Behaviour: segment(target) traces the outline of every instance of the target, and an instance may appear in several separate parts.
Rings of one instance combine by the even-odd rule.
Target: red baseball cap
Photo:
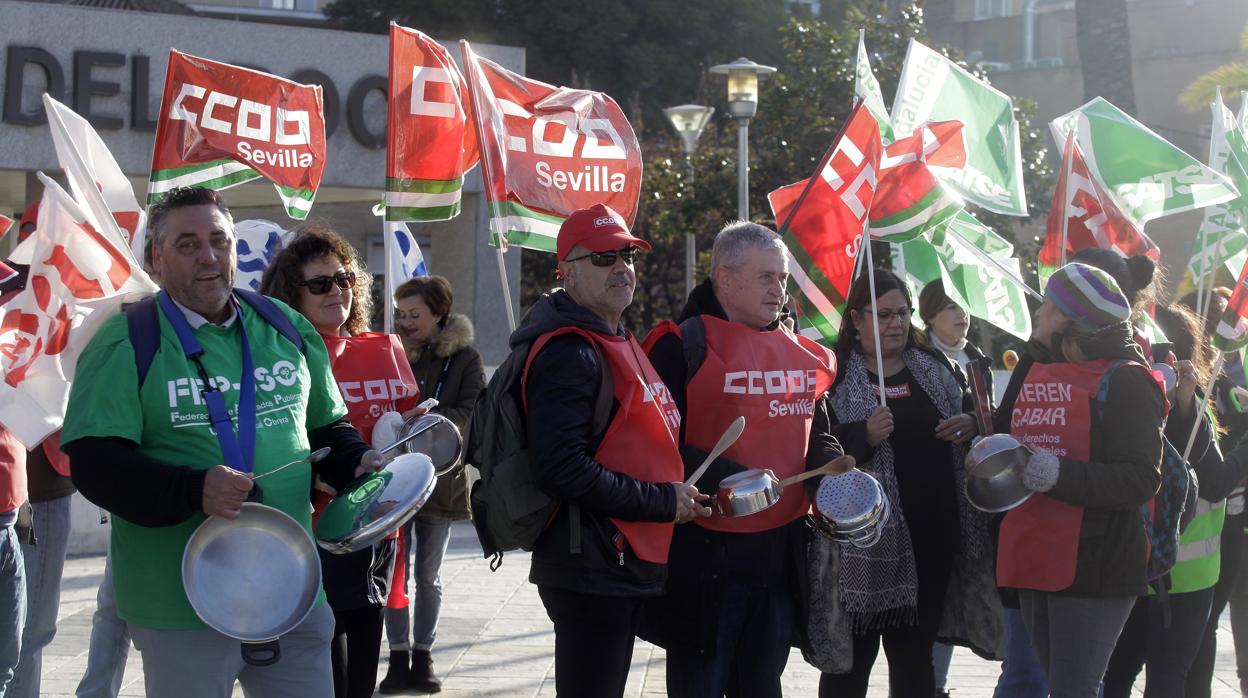
[[[647,242],[630,234],[623,217],[605,204],[597,204],[591,207],[575,211],[561,224],[557,239],[557,256],[560,261],[565,260],[574,246],[581,245],[591,252],[606,252],[632,246],[650,251],[651,245]]]

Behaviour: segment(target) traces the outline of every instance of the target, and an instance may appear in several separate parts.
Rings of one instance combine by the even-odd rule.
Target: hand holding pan
[[[745,420],[744,416],[740,416],[729,425],[716,444],[695,472],[687,479],[685,484],[695,485],[709,467],[711,463],[730,447],[734,444],[741,435],[745,426]]]

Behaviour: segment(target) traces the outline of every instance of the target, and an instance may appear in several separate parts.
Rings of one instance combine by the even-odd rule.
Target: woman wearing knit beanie
[[[998,585],[1018,590],[1023,618],[1054,698],[1095,698],[1116,641],[1137,596],[1147,593],[1146,568],[1148,547],[1137,509],[1154,495],[1160,483],[1164,398],[1132,336],[1129,302],[1112,276],[1096,268],[1074,262],[1053,273],[1046,286],[1044,302],[1035,315],[1033,335],[1024,348],[1025,360],[1013,374],[997,416],[997,424],[1034,450],[1024,472],[1024,484],[1036,494],[1006,515],[1001,528],[998,561]]]

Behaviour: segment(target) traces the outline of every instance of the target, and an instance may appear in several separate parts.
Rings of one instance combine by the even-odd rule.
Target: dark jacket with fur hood
[[[472,323],[463,315],[452,314],[447,319],[443,328],[429,344],[408,348],[408,356],[414,376],[419,386],[422,399],[436,397],[440,404],[432,411],[446,417],[456,424],[462,434],[465,430],[478,394],[485,386],[483,364],[479,352],[473,347],[474,331]],[[468,503],[465,471],[461,468],[453,474],[441,477],[431,498],[420,510],[418,517],[459,520],[468,517]]]

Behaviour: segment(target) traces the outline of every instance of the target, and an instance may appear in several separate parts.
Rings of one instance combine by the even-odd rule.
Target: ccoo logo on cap
[[[565,260],[573,248],[578,245],[585,247],[589,252],[603,252],[631,247],[636,247],[650,251],[651,245],[645,241],[632,235],[620,214],[604,204],[597,204],[591,207],[577,210],[567,217],[560,227],[557,239],[557,256],[560,261]]]

